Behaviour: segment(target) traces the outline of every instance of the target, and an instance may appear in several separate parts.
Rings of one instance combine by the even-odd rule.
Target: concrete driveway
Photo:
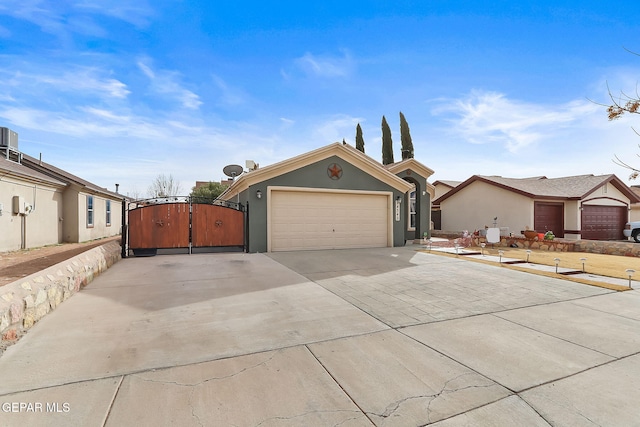
[[[640,425],[640,293],[634,291],[618,293],[595,287],[427,253],[408,248],[256,254],[215,254],[175,255],[124,259],[40,322],[0,358],[0,426],[42,425],[117,426],[125,425],[342,426],[381,425],[396,426],[533,425]]]

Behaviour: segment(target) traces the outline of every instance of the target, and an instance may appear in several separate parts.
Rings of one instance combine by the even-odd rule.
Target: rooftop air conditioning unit
[[[8,128],[4,127],[0,127],[0,147],[8,147],[18,151],[18,134]]]

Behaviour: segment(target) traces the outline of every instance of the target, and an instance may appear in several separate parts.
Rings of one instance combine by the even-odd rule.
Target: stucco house
[[[431,199],[434,201],[438,199],[461,183],[461,181],[443,180],[437,180],[432,184],[434,188],[434,197]],[[433,230],[442,230],[441,215],[441,211],[439,205],[432,202],[431,213],[433,225]]]
[[[552,231],[558,237],[573,239],[611,240],[623,238],[622,231],[629,217],[632,206],[640,202],[640,198],[615,175],[586,175],[557,178],[535,177],[522,179],[474,175],[451,190],[433,201],[434,205],[439,205],[442,212],[442,230],[472,230],[492,226],[496,216],[498,226],[516,235],[528,227],[542,233]]]
[[[80,178],[63,170],[22,153],[18,150],[17,135],[14,132],[10,140],[0,138],[0,251],[6,251],[31,248],[66,242],[73,243],[88,241],[120,234],[122,222],[122,196]],[[5,128],[0,128],[0,135],[6,135]]]
[[[278,163],[246,172],[239,176],[220,197],[224,200],[247,205],[248,252],[256,252],[402,246],[406,242],[429,232],[430,203],[434,188],[426,181],[433,171],[414,159],[407,159],[391,165],[384,166],[353,147],[343,143],[334,143]]]
[[[639,203],[632,205],[630,215],[630,221],[640,221],[640,203]],[[640,187],[639,185],[635,185],[630,187],[633,192],[640,198]]]

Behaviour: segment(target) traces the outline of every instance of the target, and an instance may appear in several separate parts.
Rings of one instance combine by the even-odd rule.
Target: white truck
[[[624,236],[628,239],[629,237],[633,237],[634,241],[640,243],[640,221],[636,221],[632,222],[626,223],[625,228],[623,231]]]

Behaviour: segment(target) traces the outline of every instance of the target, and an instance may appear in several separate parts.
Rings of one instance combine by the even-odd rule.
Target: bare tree
[[[148,194],[150,198],[159,197],[168,197],[180,195],[182,190],[179,182],[175,181],[172,175],[159,174],[154,180],[148,189]]]
[[[619,96],[614,96],[608,86],[607,86],[611,104],[607,106],[608,119],[611,121],[615,120],[626,114],[640,114],[640,94],[637,87],[634,95],[630,95],[622,91],[621,91]],[[621,160],[617,155],[614,155],[615,158],[614,162],[618,165],[626,168],[632,171],[629,177],[632,181],[640,176],[640,169],[631,165],[625,161]],[[631,53],[640,56],[638,53],[625,49]],[[632,128],[637,135],[640,135],[636,129]],[[636,156],[640,157],[637,153]],[[640,149],[640,144],[638,146]]]
[[[141,192],[134,186],[131,190],[127,192],[127,197],[129,197],[133,199],[134,200],[139,200],[143,198],[143,196]]]
[[[611,104],[607,106],[608,119],[611,121],[615,120],[626,114],[640,114],[640,95],[637,91],[634,97],[620,91],[620,95],[616,97],[609,90],[609,95],[612,102]],[[613,162],[632,171],[631,172],[629,179],[633,180],[640,176],[640,169],[631,165],[627,162],[622,160],[615,154]],[[640,135],[636,129],[632,128],[636,134]],[[640,157],[637,153],[636,156]],[[640,144],[638,146],[640,149]]]

